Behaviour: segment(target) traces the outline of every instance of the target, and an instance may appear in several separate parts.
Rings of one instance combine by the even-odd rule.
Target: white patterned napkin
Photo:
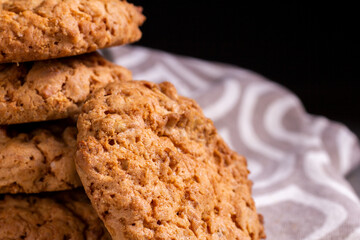
[[[309,115],[305,111],[299,99],[286,89],[252,72],[240,68],[218,63],[213,63],[174,55],[141,47],[127,47],[117,47],[103,51],[105,55],[116,63],[132,70],[134,79],[157,82],[168,81],[173,83],[181,94],[196,99],[204,111],[205,115],[213,120],[219,132],[230,146],[242,155],[246,156],[251,173],[250,178],[254,181],[253,194],[259,213],[264,214],[267,239],[287,240],[292,239],[342,239],[351,240],[360,239],[360,201],[344,177],[360,160],[360,151],[357,139],[345,126],[330,121],[323,117]]]

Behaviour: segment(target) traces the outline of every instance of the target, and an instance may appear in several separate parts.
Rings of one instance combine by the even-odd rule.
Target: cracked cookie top
[[[63,120],[57,121],[41,123],[32,123],[17,125],[4,126],[0,127],[0,193],[36,193],[48,191],[57,191],[75,188],[81,186],[80,180],[76,172],[74,160],[76,149],[76,138],[77,130],[74,123]]]
[[[195,101],[178,95],[174,87],[169,83],[156,84],[144,81],[132,81],[109,85],[97,91],[86,101],[78,120],[78,148],[75,162],[79,176],[95,209],[114,239],[259,239],[265,237],[261,217],[256,212],[254,202],[251,196],[251,181],[247,179],[248,173],[246,160],[228,147],[217,132],[211,120],[207,119]]]
[[[0,63],[34,61],[77,55],[94,51],[97,49],[134,42],[141,38],[141,33],[139,27],[144,22],[145,18],[142,14],[142,9],[124,1],[118,0],[34,0],[2,0],[0,3]]]
[[[45,239],[62,240],[66,239],[81,240],[85,239],[92,240],[110,240],[111,238],[94,210],[85,194],[81,191],[70,191],[57,194],[25,195],[9,195],[1,196],[0,205],[0,239]]]
[[[12,63],[8,64],[0,64],[0,125],[21,123],[50,120],[72,117],[78,113],[80,107],[89,94],[95,90],[104,87],[107,83],[129,80],[131,79],[131,72],[106,60],[97,53],[92,53],[79,56],[52,60],[16,64]]]

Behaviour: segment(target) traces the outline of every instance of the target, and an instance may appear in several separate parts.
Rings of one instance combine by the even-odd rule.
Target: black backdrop
[[[136,44],[176,53],[205,59],[229,63],[253,70],[285,86],[298,95],[304,104],[308,112],[325,116],[331,119],[343,122],[359,135],[360,131],[360,119],[359,108],[360,102],[358,68],[360,61],[359,47],[360,41],[356,36],[359,31],[359,15],[355,6],[329,3],[319,6],[293,1],[278,5],[271,1],[267,3],[225,0],[221,1],[161,1],[157,0],[145,1],[131,1],[144,7],[144,13],[148,18],[142,29],[144,38]]]

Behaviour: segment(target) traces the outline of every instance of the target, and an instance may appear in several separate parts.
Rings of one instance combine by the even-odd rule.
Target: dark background
[[[131,1],[144,7],[144,13],[148,18],[143,27],[143,39],[136,44],[179,54],[205,59],[229,63],[258,72],[266,77],[283,85],[299,96],[308,112],[324,116],[344,123],[360,136],[360,119],[359,108],[360,102],[358,68],[360,61],[359,47],[360,41],[355,37],[359,32],[359,16],[355,5],[336,4],[316,5],[292,1],[279,5],[272,2],[267,3],[235,1],[159,1],[155,0],[147,1]]]

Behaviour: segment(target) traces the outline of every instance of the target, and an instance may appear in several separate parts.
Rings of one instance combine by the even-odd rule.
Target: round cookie
[[[142,14],[142,9],[124,1],[116,0],[3,0],[0,3],[0,63],[34,61],[78,55],[85,53],[92,52],[98,49],[134,42],[141,38],[141,33],[139,27],[144,22],[145,18]]]
[[[74,123],[69,123],[62,121],[13,125],[0,127],[0,193],[36,193],[48,191],[57,191],[75,188],[81,186],[80,180],[76,172],[74,160],[76,149],[76,138],[77,130]]]
[[[0,125],[52,120],[70,117],[72,117],[80,111],[80,107],[90,93],[99,88],[104,87],[107,83],[129,80],[131,79],[131,72],[106,60],[97,53],[92,53],[79,56],[52,60],[14,64],[0,64]]]
[[[48,239],[61,240],[65,239],[80,240],[84,239],[95,240],[111,240],[111,238],[96,214],[85,194],[81,191],[70,191],[59,194],[35,195],[28,196],[22,195],[10,195],[2,196],[0,203],[0,239]]]
[[[87,100],[78,119],[78,148],[75,161],[77,170],[86,192],[99,216],[104,222],[113,239],[260,239],[265,237],[262,222],[262,217],[257,214],[251,194],[251,181],[247,179],[248,173],[246,159],[230,149],[218,134],[211,120],[207,119],[195,101],[177,95],[176,89],[169,83],[156,84],[143,81],[133,81],[109,85],[105,88],[97,91]]]

